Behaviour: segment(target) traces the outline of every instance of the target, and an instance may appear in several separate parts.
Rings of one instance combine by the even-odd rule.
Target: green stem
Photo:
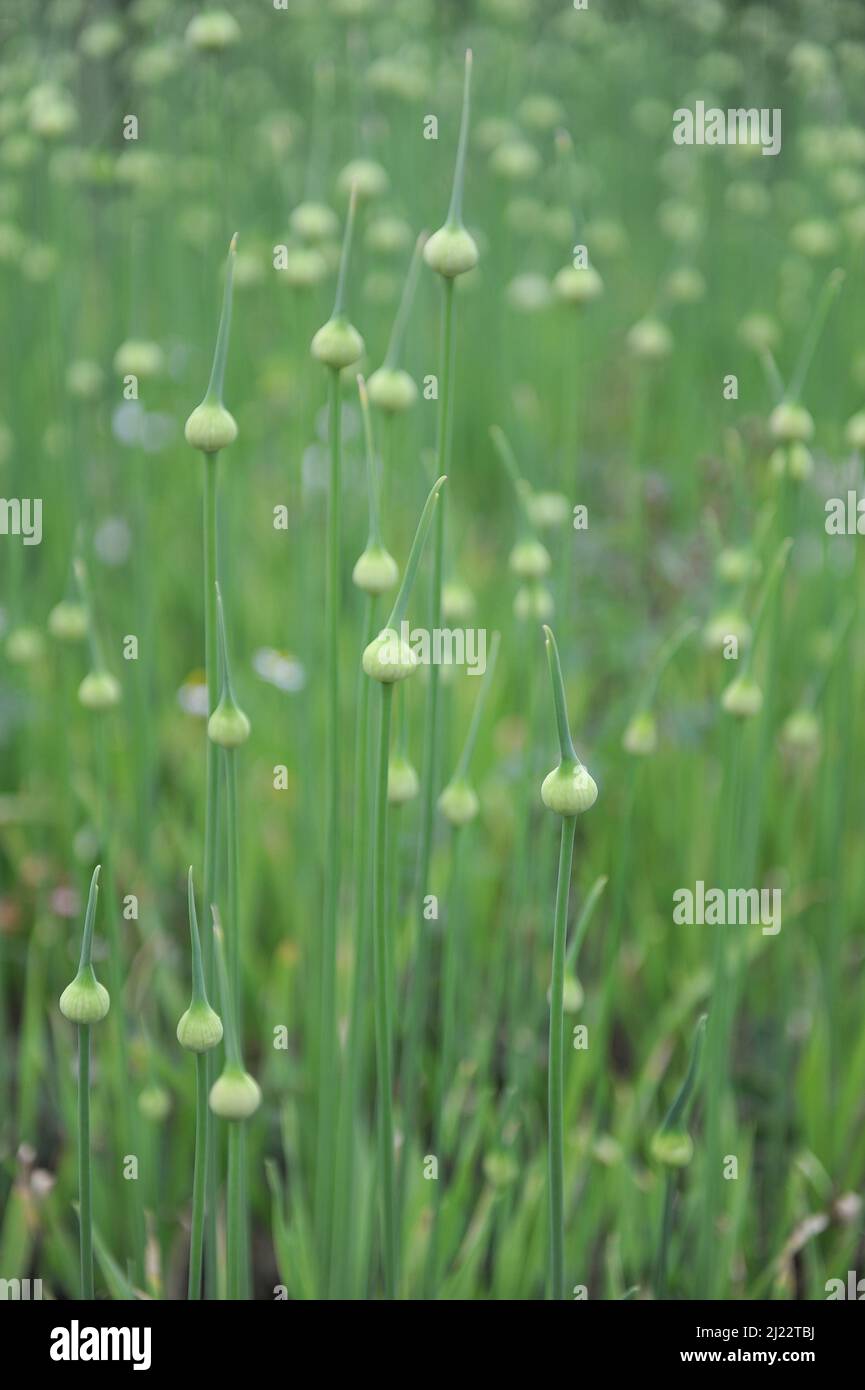
[[[337,1143],[337,1164],[334,1188],[334,1214],[332,1228],[331,1291],[335,1297],[341,1293],[339,1280],[347,1275],[353,1266],[353,1245],[355,1225],[353,1202],[357,1186],[351,1162],[353,1129],[355,1121],[363,1055],[362,1040],[368,973],[369,851],[368,782],[369,760],[369,717],[370,679],[360,670],[357,708],[354,817],[355,845],[354,877],[355,883],[354,968],[349,1029],[345,1054],[345,1083],[340,1096]],[[367,598],[363,649],[376,635],[376,598],[370,594]],[[340,1240],[344,1243],[342,1259],[337,1256]]]
[[[430,666],[422,764],[421,820],[416,889],[416,910],[418,915],[417,946],[408,1011],[408,1020],[402,1093],[405,1097],[405,1139],[401,1163],[400,1193],[405,1190],[405,1169],[411,1144],[418,1085],[419,1050],[427,1009],[429,958],[428,942],[429,932],[424,926],[424,900],[428,893],[436,803],[439,736],[438,700],[439,668],[433,661]],[[451,426],[452,393],[451,388],[454,323],[454,281],[446,278],[443,282],[440,371],[440,401],[437,448],[437,474],[439,478],[447,474]],[[445,519],[444,499],[440,497],[435,519],[430,631],[440,630],[444,557]]]
[[[394,1185],[394,1136],[392,1094],[393,1029],[390,994],[388,988],[388,939],[384,905],[387,876],[387,794],[391,713],[393,690],[390,684],[382,684],[376,784],[373,892],[373,928],[375,992],[376,1007],[375,1018],[377,1064],[377,1098],[385,1295],[389,1300],[396,1297],[397,1271],[397,1233]]]
[[[335,1108],[334,1080],[336,1053],[336,944],[341,862],[339,814],[340,798],[339,737],[339,675],[338,668],[341,456],[341,392],[339,371],[332,370],[330,384],[330,465],[326,549],[326,668],[327,676],[326,727],[327,811],[325,864],[326,870],[320,985],[319,1109],[316,1177],[316,1224],[323,1263],[329,1249],[329,1225],[333,1191],[333,1139]]]
[[[242,1122],[233,1122],[228,1125],[228,1162],[226,1230],[227,1295],[230,1300],[238,1300],[241,1295],[241,1268],[243,1219],[242,1215],[241,1152]]]
[[[550,1279],[552,1300],[561,1301],[564,1295],[564,1106],[563,1083],[564,1031],[563,1001],[567,922],[571,872],[576,825],[576,817],[564,817],[562,825],[554,924],[550,1010],[548,1092],[549,1184],[550,1240]]]
[[[196,1117],[193,1192],[188,1287],[188,1300],[198,1301],[201,1297],[206,1187],[206,1144],[208,1105],[207,1054],[199,1053],[196,1057]]]
[[[90,1135],[90,1043],[91,1025],[79,1025],[79,1073],[78,1077],[79,1105],[78,1109],[80,1257],[81,1277],[81,1298],[86,1301],[94,1299],[94,1284],[92,1230],[91,1144]]]
[[[672,1220],[675,1191],[675,1174],[669,1170],[666,1176],[663,1215],[657,1265],[655,1295],[658,1299],[664,1299],[666,1288],[667,1259],[672,1228]]]
[[[218,702],[217,635],[217,608],[216,585],[218,577],[217,514],[218,454],[204,455],[204,587],[205,655],[208,704],[208,715],[212,714]],[[206,800],[204,874],[204,955],[207,988],[213,994],[215,984],[211,904],[215,902],[219,784],[218,748],[207,738],[206,743]],[[211,1112],[207,1106],[203,1139],[203,1159],[206,1175],[207,1198],[205,1210],[205,1248],[207,1259],[207,1283],[209,1296],[216,1297],[218,1271],[217,1267],[216,1202],[218,1179]],[[212,1050],[207,1055],[207,1074],[208,1090],[216,1078],[216,1056]]]

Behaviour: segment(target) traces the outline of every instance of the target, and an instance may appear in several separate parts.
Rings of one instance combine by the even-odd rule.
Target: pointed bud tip
[[[229,247],[229,255],[235,255],[236,253],[238,237],[239,233],[235,232],[232,236]]]

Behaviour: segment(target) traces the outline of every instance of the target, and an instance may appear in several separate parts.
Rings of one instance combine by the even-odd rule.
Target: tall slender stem
[[[193,1194],[188,1285],[188,1300],[195,1301],[201,1299],[206,1183],[206,1138],[209,1109],[207,1101],[208,1092],[207,1075],[207,1053],[199,1053],[196,1057],[196,1116]]]
[[[405,1167],[410,1152],[418,1083],[419,1050],[427,1009],[429,963],[429,931],[424,929],[423,899],[428,895],[436,800],[439,735],[438,699],[440,671],[434,661],[430,666],[422,764],[421,824],[415,901],[418,925],[418,938],[410,1001],[408,1005],[408,1028],[402,1092],[405,1097],[405,1140],[401,1164],[400,1193],[405,1190]],[[440,402],[437,445],[437,477],[448,474],[451,428],[453,336],[454,332],[454,280],[444,278],[440,352]],[[441,628],[441,613],[445,539],[444,499],[439,497],[435,521],[430,617],[431,634]]]
[[[78,1127],[80,1250],[81,1280],[81,1300],[92,1300],[94,1296],[94,1284],[92,1230],[91,1143],[90,1136],[90,1043],[91,1025],[79,1025]]]
[[[243,1244],[242,1186],[241,1180],[242,1162],[242,1122],[235,1121],[228,1124],[228,1162],[226,1216],[226,1240],[227,1294],[230,1301],[241,1298],[242,1280],[241,1267]]]
[[[339,732],[339,680],[338,661],[341,463],[341,392],[339,371],[333,369],[330,382],[330,465],[326,549],[326,659],[327,681],[326,724],[327,807],[324,912],[320,977],[319,1104],[316,1185],[317,1230],[323,1259],[329,1250],[329,1226],[333,1191],[334,1129],[335,1105],[337,920],[341,874]]]
[[[548,1096],[550,1249],[551,1297],[556,1301],[562,1300],[564,1293],[564,1100],[563,1085],[564,1029],[563,1001],[567,922],[571,873],[576,824],[576,817],[563,817],[562,825],[554,924],[550,1009]]]
[[[377,1102],[379,1137],[379,1153],[385,1295],[392,1300],[396,1295],[397,1271],[397,1232],[394,1193],[394,1137],[392,1099],[392,1068],[393,1030],[390,993],[388,987],[388,936],[384,907],[387,878],[387,794],[390,730],[393,687],[382,683],[376,784],[373,898],[376,1051],[377,1055]]]
[[[217,529],[218,525],[217,504],[218,454],[204,454],[204,586],[205,654],[208,706],[208,715],[212,714],[218,702],[217,637],[217,609],[216,586],[218,572]],[[206,804],[204,870],[204,891],[205,915],[203,947],[207,989],[212,992],[215,986],[213,941],[210,905],[215,901],[219,783],[218,748],[207,738],[206,743]],[[213,1118],[207,1106],[203,1135],[203,1162],[206,1175],[205,1237],[208,1295],[215,1298],[217,1289],[216,1201],[218,1182],[215,1150],[212,1142]],[[206,1059],[208,1089],[216,1078],[216,1057],[211,1051]]]

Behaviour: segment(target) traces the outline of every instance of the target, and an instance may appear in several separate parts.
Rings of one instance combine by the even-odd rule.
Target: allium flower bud
[[[479,799],[474,789],[466,777],[455,777],[444,789],[438,799],[438,808],[452,826],[461,827],[470,823],[478,815],[480,807]]]
[[[625,730],[622,739],[622,746],[624,750],[634,756],[650,756],[656,752],[658,741],[656,720],[651,710],[640,710],[632,717]]]
[[[209,1105],[213,1113],[226,1120],[237,1121],[248,1119],[257,1111],[261,1102],[261,1090],[254,1078],[240,1066],[226,1066],[222,1073],[213,1084],[209,1094]]]
[[[531,621],[548,622],[554,614],[554,601],[551,591],[540,581],[520,586],[514,598],[514,614],[519,621]]]
[[[526,501],[532,523],[542,530],[550,530],[565,524],[572,517],[571,505],[568,499],[563,493],[544,491],[532,493]]]
[[[545,777],[541,789],[542,800],[548,808],[564,816],[573,816],[581,814],[591,808],[597,799],[598,791],[597,785],[585,767],[577,762],[563,761]]]
[[[627,346],[632,355],[637,359],[648,362],[658,362],[669,356],[673,346],[672,335],[664,323],[658,319],[647,317],[634,324],[627,334]]]
[[[462,208],[466,153],[470,115],[470,89],[472,65],[472,55],[469,49],[466,54],[463,104],[450,208],[444,224],[427,241],[423,251],[425,262],[435,271],[449,280],[474,268],[479,261],[479,252],[474,239],[463,225]]]
[[[118,680],[105,670],[94,670],[86,675],[80,683],[78,691],[78,700],[83,707],[95,712],[107,711],[119,704],[121,697],[121,688]]]
[[[753,678],[746,673],[736,677],[724,690],[721,701],[724,711],[739,718],[753,717],[760,713],[763,703],[763,693]]]
[[[723,610],[708,620],[703,633],[703,643],[708,650],[721,651],[729,640],[733,637],[740,647],[747,647],[750,643],[752,634],[750,625],[743,614],[735,610]]]
[[[404,412],[412,407],[417,399],[418,391],[416,383],[409,373],[403,369],[383,366],[370,375],[367,384],[370,399],[376,407],[392,414]]]
[[[339,191],[348,197],[354,189],[358,198],[366,200],[381,196],[388,191],[389,183],[388,175],[382,165],[372,159],[360,158],[349,162],[340,172],[337,183]]]
[[[473,269],[479,262],[479,252],[475,240],[464,226],[447,223],[430,236],[424,248],[424,259],[429,267],[446,278],[454,278]]]
[[[403,755],[395,753],[390,756],[388,771],[387,799],[390,804],[401,805],[413,800],[419,793],[420,783],[418,774],[413,764]]]
[[[769,427],[772,437],[782,443],[808,442],[814,435],[814,421],[809,412],[802,406],[788,402],[782,402],[772,412],[769,419]]]
[[[782,726],[779,737],[782,744],[791,752],[810,752],[819,746],[821,735],[820,721],[812,709],[804,707],[791,713]]]
[[[341,316],[328,320],[314,335],[311,345],[312,355],[322,363],[336,370],[341,370],[357,362],[363,354],[365,345],[362,337],[345,316]]]
[[[145,340],[127,340],[117,349],[114,359],[114,369],[119,376],[133,375],[143,380],[161,375],[164,370],[164,354],[158,344]]]
[[[603,293],[603,283],[599,274],[592,266],[578,267],[571,265],[562,268],[554,277],[553,288],[556,295],[562,302],[580,305],[595,301]]]
[[[392,684],[405,679],[412,675],[419,663],[415,652],[397,631],[388,628],[383,630],[365,649],[362,658],[363,671],[369,676],[385,684]]]
[[[184,1048],[196,1053],[206,1052],[219,1044],[223,1036],[223,1026],[218,1014],[205,1001],[197,1003],[193,1002],[180,1018],[176,1031],[177,1040]]]
[[[238,705],[234,693],[229,659],[223,606],[220,588],[216,583],[219,646],[222,675],[222,687],[219,701],[208,721],[208,736],[211,742],[228,749],[234,749],[240,746],[248,739],[250,732],[250,722]]]
[[[216,453],[232,444],[237,439],[238,429],[235,419],[225,407],[218,402],[205,400],[193,410],[186,422],[184,432],[186,440],[191,446],[207,453]]]
[[[51,635],[61,641],[74,642],[82,641],[86,638],[88,629],[88,619],[86,607],[82,604],[73,600],[61,600],[50,612],[48,620],[48,629]]]
[[[157,1085],[149,1085],[142,1090],[138,1098],[138,1110],[144,1118],[154,1123],[160,1123],[166,1119],[171,1109],[171,1099],[169,1094],[164,1088]]]
[[[299,204],[292,212],[289,220],[292,231],[305,241],[314,242],[327,241],[336,237],[339,225],[337,214],[328,205],[318,202],[309,201]]]
[[[560,750],[560,763],[544,779],[541,789],[542,800],[548,808],[565,817],[576,816],[590,809],[597,799],[598,791],[597,785],[576,754],[568,724],[564,688],[557,646],[550,628],[545,625],[544,629],[552,686]]]
[[[372,595],[380,595],[393,588],[399,579],[399,569],[395,560],[381,544],[377,546],[367,546],[356,562],[352,574],[353,583],[363,591]]]
[[[222,52],[237,43],[242,35],[236,20],[231,13],[221,10],[203,11],[193,17],[187,26],[185,35],[187,43],[197,51],[210,53]]]
[[[471,589],[465,584],[458,580],[452,580],[442,586],[442,615],[446,622],[461,623],[468,623],[474,613],[476,604],[475,597]]]
[[[657,1162],[667,1167],[683,1167],[689,1164],[693,1156],[694,1146],[690,1135],[685,1131],[665,1131],[659,1130],[652,1138],[650,1149],[652,1158]]]
[[[551,569],[551,558],[546,548],[540,541],[533,539],[525,539],[518,542],[511,551],[508,563],[512,573],[521,579],[529,581],[543,578]]]
[[[234,272],[237,238],[236,233],[230,242],[221,314],[210,379],[204,399],[191,413],[185,424],[185,436],[188,443],[206,454],[215,454],[232,444],[238,436],[236,421],[223,404],[222,397],[230,328]]]
[[[848,420],[845,431],[845,440],[849,447],[855,449],[865,449],[865,411],[859,411]]]
[[[62,993],[59,1003],[61,1013],[69,1020],[80,1025],[88,1025],[101,1021],[109,1011],[110,1001],[108,991],[97,980],[91,962],[92,938],[98,895],[98,885],[100,866],[97,865],[92,876],[88,899],[78,972],[73,980]]]

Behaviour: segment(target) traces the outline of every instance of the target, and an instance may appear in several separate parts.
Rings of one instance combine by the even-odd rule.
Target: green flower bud
[[[683,1167],[689,1164],[693,1155],[693,1142],[688,1132],[659,1130],[652,1138],[650,1149],[652,1158],[658,1163],[671,1167]]]
[[[393,216],[381,216],[368,226],[365,240],[369,249],[382,254],[396,254],[410,244],[412,239],[411,227],[401,218]]]
[[[412,675],[419,663],[416,654],[406,641],[393,629],[384,629],[365,649],[362,658],[363,671],[369,676],[385,684],[392,684],[405,679]]]
[[[668,278],[666,285],[667,294],[671,300],[682,303],[693,304],[702,300],[706,292],[705,280],[699,271],[691,267],[680,267],[672,272]]]
[[[709,620],[704,630],[703,637],[704,646],[710,650],[721,651],[730,638],[735,638],[740,647],[747,647],[750,643],[752,634],[750,625],[743,615],[735,610],[723,610]]]
[[[536,313],[546,308],[551,300],[551,290],[549,282],[543,275],[531,272],[527,272],[514,277],[505,288],[508,302],[513,309],[521,313]]]
[[[478,814],[480,807],[478,796],[466,778],[455,778],[444,789],[437,800],[439,809],[452,826],[461,827],[470,823]]]
[[[142,1090],[138,1098],[138,1110],[144,1118],[155,1123],[163,1122],[171,1111],[171,1099],[169,1093],[163,1088],[157,1085],[151,1085]]]
[[[237,43],[242,34],[234,16],[227,11],[215,10],[204,12],[193,17],[186,28],[185,39],[190,46],[201,52],[215,53],[223,51]]]
[[[205,1000],[194,1000],[180,1018],[176,1031],[177,1040],[183,1048],[196,1053],[203,1053],[218,1045],[223,1038],[223,1026],[219,1016]]]
[[[64,989],[59,1002],[60,1011],[69,1021],[83,1025],[96,1023],[105,1018],[109,1011],[110,1003],[108,991],[96,978],[92,965],[88,964],[80,970],[73,981]]]
[[[809,752],[819,746],[821,734],[819,719],[811,709],[802,708],[792,712],[785,721],[780,732],[780,739],[783,745],[792,752]]]
[[[513,548],[509,557],[509,568],[518,578],[531,581],[543,578],[551,569],[551,558],[546,548],[540,541],[533,539],[526,539],[518,542]]]
[[[755,571],[756,567],[755,559],[747,549],[725,548],[720,551],[717,560],[716,567],[719,578],[724,582],[733,585],[741,585],[751,578]]]
[[[459,224],[447,223],[427,239],[423,252],[424,260],[432,269],[446,278],[453,278],[472,269],[478,264],[479,254],[476,242],[466,228]]]
[[[84,640],[88,630],[88,617],[86,608],[83,604],[70,600],[61,600],[50,612],[48,620],[48,629],[52,636],[62,641],[75,642]]]
[[[780,478],[787,476],[798,482],[807,481],[813,474],[814,469],[813,460],[810,450],[802,443],[793,443],[781,446],[774,450],[770,458],[770,471],[773,477]]]
[[[399,569],[395,560],[382,545],[368,545],[358,559],[353,569],[352,578],[355,585],[363,591],[372,595],[380,595],[392,588],[399,580]]]
[[[320,242],[335,238],[339,227],[339,220],[335,211],[325,204],[318,202],[309,201],[299,204],[292,212],[289,219],[292,231],[306,241]]]
[[[164,357],[161,347],[156,343],[145,340],[127,340],[117,349],[114,359],[114,370],[120,376],[132,375],[144,379],[160,376],[164,369]]]
[[[759,714],[763,704],[763,694],[753,677],[744,674],[735,678],[724,690],[721,701],[723,710],[739,718],[748,718]]]
[[[553,288],[556,295],[563,302],[580,305],[596,300],[603,293],[603,283],[597,271],[591,265],[581,268],[570,265],[562,268],[554,277]]]
[[[308,288],[321,282],[328,273],[328,263],[324,256],[317,248],[297,247],[288,251],[284,265],[278,273],[284,282],[295,288]]]
[[[209,739],[214,743],[225,748],[235,748],[241,746],[249,737],[251,728],[249,719],[230,697],[223,695],[209,719],[207,729]]]
[[[544,530],[553,529],[566,523],[572,515],[570,502],[564,494],[556,492],[536,492],[527,497],[527,505],[531,521],[537,527]]]
[[[205,400],[193,410],[186,422],[184,433],[187,442],[193,447],[207,453],[216,453],[232,444],[237,439],[238,429],[235,419],[228,410],[218,402]]]
[[[209,1104],[213,1113],[227,1120],[238,1121],[251,1117],[260,1106],[261,1098],[260,1088],[254,1078],[239,1065],[227,1065],[212,1086],[209,1095]]]
[[[420,783],[418,774],[414,766],[405,756],[395,753],[389,759],[387,797],[389,804],[401,805],[413,800],[419,793]]]
[[[622,738],[622,746],[625,751],[635,756],[651,756],[657,749],[657,727],[653,713],[649,710],[642,710],[637,712],[628,723]]]
[[[476,604],[473,592],[467,585],[458,580],[453,580],[443,585],[442,594],[442,615],[446,622],[461,623],[467,623],[474,614]]]
[[[371,159],[360,158],[349,162],[340,172],[337,183],[338,190],[347,197],[354,188],[358,199],[367,200],[386,194],[389,184],[388,176],[382,165]]]
[[[647,317],[634,324],[627,334],[627,346],[632,355],[637,359],[648,362],[658,362],[669,356],[673,346],[672,335],[664,323],[657,319]]]
[[[315,358],[335,370],[340,370],[351,365],[360,359],[364,351],[364,339],[344,315],[329,319],[317,332],[312,339],[311,352]]]
[[[370,375],[367,385],[370,400],[379,408],[389,413],[399,413],[410,409],[415,403],[418,393],[416,383],[409,373],[403,369],[383,366]]]
[[[544,778],[541,789],[542,800],[549,809],[563,816],[576,816],[590,809],[597,799],[598,791],[597,785],[586,768],[581,763],[564,760]]]
[[[83,707],[96,712],[106,711],[116,706],[121,700],[121,687],[115,677],[105,670],[97,670],[88,673],[80,683],[78,691],[78,700]]]
[[[865,411],[860,411],[853,415],[847,423],[845,431],[845,440],[849,447],[856,449],[865,449]]]
[[[791,403],[782,402],[772,412],[769,419],[769,429],[773,438],[783,443],[806,442],[814,436],[814,422],[812,416],[804,407]]]
[[[566,975],[563,984],[563,1009],[565,1013],[578,1013],[584,1001],[584,991],[579,979],[574,975]],[[551,1001],[551,990],[548,986],[546,998],[548,1007]]]
[[[546,623],[552,616],[554,611],[554,601],[551,593],[545,585],[539,582],[535,582],[520,587],[515,595],[514,604],[514,613],[519,621],[535,620]]]
[[[536,149],[524,140],[517,139],[502,142],[493,151],[490,161],[491,170],[501,177],[514,182],[530,179],[536,174],[540,165],[540,157]]]
[[[66,374],[66,386],[70,395],[82,399],[92,399],[98,395],[102,385],[103,377],[103,372],[99,364],[87,359],[81,359],[70,362]]]
[[[7,638],[5,647],[6,655],[10,663],[16,665],[29,665],[39,660],[43,656],[44,644],[42,634],[39,629],[32,627],[19,627],[10,632]]]

